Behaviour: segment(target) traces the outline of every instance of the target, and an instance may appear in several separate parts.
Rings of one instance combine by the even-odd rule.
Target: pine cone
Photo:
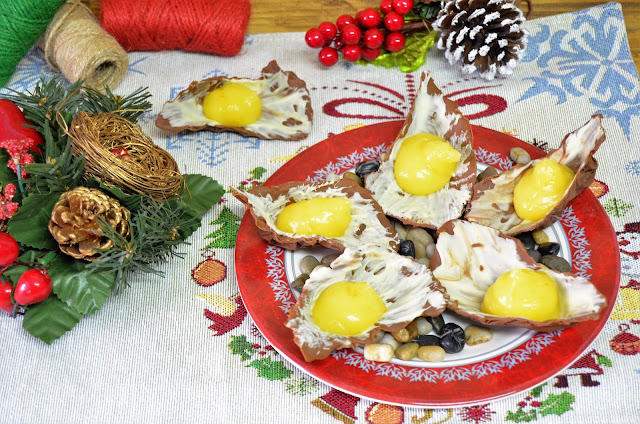
[[[108,248],[113,245],[113,241],[103,235],[98,221],[99,217],[104,218],[116,232],[124,237],[128,237],[130,232],[129,221],[130,214],[129,210],[121,206],[117,200],[108,196],[98,189],[92,189],[84,187],[78,187],[70,191],[63,193],[54,206],[51,219],[48,227],[50,232],[58,243],[61,251],[77,259],[84,259],[90,261],[97,260],[100,254],[96,249],[101,248]]]
[[[498,74],[503,75],[510,75],[517,63],[524,53],[527,42],[527,32],[522,26],[525,21],[522,11],[509,0],[449,0],[442,9],[433,25],[440,33],[438,44],[439,49],[445,50],[445,56],[451,65],[461,62],[463,72],[469,74],[478,70],[481,77],[491,80]]]

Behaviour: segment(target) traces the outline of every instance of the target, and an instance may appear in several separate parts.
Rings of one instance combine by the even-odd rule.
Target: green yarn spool
[[[0,0],[0,87],[4,87],[11,77],[20,61],[29,51],[44,32],[59,8],[66,0]]]

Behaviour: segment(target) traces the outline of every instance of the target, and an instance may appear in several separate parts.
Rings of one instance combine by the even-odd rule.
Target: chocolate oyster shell
[[[468,300],[458,296],[459,289],[454,285],[473,283],[478,271],[485,271],[484,267],[490,264],[478,264],[477,269],[473,269],[473,255],[474,249],[483,248],[482,243],[495,244],[495,240],[488,238],[484,242],[472,237],[465,236],[465,241],[470,250],[466,252],[455,252],[456,257],[463,259],[465,265],[463,270],[459,270],[467,281],[452,282],[440,277],[440,282],[447,291],[449,298],[447,308],[459,315],[489,326],[516,326],[538,331],[551,331],[570,326],[577,323],[589,320],[598,319],[601,313],[606,307],[607,303],[606,299],[588,279],[583,288],[583,293],[587,291],[593,298],[595,306],[593,311],[588,311],[579,315],[559,319],[543,321],[536,321],[520,317],[505,317],[486,314],[481,312],[479,307],[470,309]],[[542,269],[527,252],[523,244],[517,239],[503,234],[486,226],[486,230],[493,232],[492,237],[509,241],[509,245],[514,249],[510,251],[520,260],[517,266],[510,267],[505,261],[506,251],[491,256],[502,269],[495,271],[493,281],[503,273],[516,268],[525,268],[536,270]],[[459,220],[453,220],[444,224],[438,231],[438,240],[440,241],[442,234],[454,235],[457,225],[481,225]],[[443,265],[443,254],[437,244],[436,249],[430,263],[430,268],[436,278],[440,275],[438,269]],[[550,271],[560,278],[579,278],[570,273],[563,273]],[[487,286],[482,293],[482,298],[478,299],[478,304],[482,302]],[[453,255],[452,251],[445,255]]]
[[[243,203],[246,210],[251,213],[259,233],[264,240],[289,250],[294,250],[300,247],[308,247],[321,246],[342,252],[347,247],[344,242],[337,239],[320,236],[300,236],[278,233],[257,210],[255,206],[249,199],[248,194],[264,198],[277,199],[281,196],[287,197],[292,189],[306,187],[315,192],[325,192],[330,189],[338,189],[350,199],[356,194],[369,203],[375,215],[375,219],[384,231],[379,244],[384,244],[396,252],[399,246],[399,239],[395,228],[377,203],[371,196],[370,192],[360,186],[352,180],[343,178],[333,182],[322,181],[311,183],[307,181],[295,181],[275,186],[258,186],[246,192],[241,191],[231,187],[233,196]],[[367,223],[362,223],[355,235],[356,241],[366,228]],[[295,202],[288,196],[286,205]],[[273,217],[274,222],[277,217]]]
[[[374,343],[380,331],[396,332],[404,328],[416,318],[401,321],[388,325],[377,323],[375,328],[371,331],[367,337],[353,337],[334,335],[323,333],[325,344],[314,339],[316,343],[312,346],[304,341],[296,330],[300,324],[291,324],[303,316],[302,310],[308,305],[311,294],[309,282],[319,274],[314,271],[311,275],[296,303],[289,311],[287,327],[291,328],[294,334],[294,341],[299,347],[304,358],[308,362],[325,359],[335,350],[365,345]],[[354,257],[360,267],[367,267],[367,256],[379,260],[381,256],[390,261],[400,260],[405,261],[398,274],[391,276],[385,275],[385,282],[389,278],[393,279],[394,294],[398,297],[389,299],[391,304],[397,302],[402,296],[403,276],[407,278],[420,278],[422,282],[426,276],[432,278],[428,286],[428,293],[419,293],[425,297],[429,297],[429,293],[435,294],[433,301],[440,301],[441,305],[433,305],[429,299],[419,306],[424,310],[421,314],[415,316],[438,316],[444,311],[447,298],[446,292],[438,280],[433,277],[428,269],[410,257],[402,256],[387,250],[386,254],[381,251],[385,248],[378,247],[377,252],[371,255],[372,250],[367,246],[363,246],[362,250],[357,251]],[[352,252],[348,251],[330,265],[331,271],[325,269],[321,272],[334,274],[340,277],[335,280],[363,281],[357,277],[353,277],[354,271],[351,263],[345,263],[344,256]],[[407,305],[403,304],[402,310],[406,310]]]
[[[179,93],[173,100],[166,102],[161,112],[156,119],[156,126],[163,130],[170,132],[209,130],[215,132],[234,132],[246,136],[256,137],[267,140],[271,139],[289,141],[297,141],[307,138],[310,132],[313,119],[313,113],[310,96],[305,82],[292,71],[283,71],[274,59],[261,72],[261,77],[257,80],[249,80],[244,78],[220,76],[192,82],[189,87]],[[265,81],[276,74],[283,74],[285,78],[287,87],[283,89],[276,84],[269,88],[270,94],[277,93],[288,96],[297,95],[299,101],[291,106],[288,115],[279,110],[277,114],[263,108],[262,118],[255,123],[245,127],[227,126],[208,121],[203,114],[200,122],[192,124],[185,123],[180,125],[174,125],[168,109],[177,102],[195,98],[196,103],[201,110],[202,99],[213,90],[229,82],[256,81]],[[270,119],[287,129],[286,134],[267,129],[260,131],[256,130],[265,126],[259,124]],[[298,119],[290,114],[296,114],[305,119]]]
[[[462,113],[455,102],[445,96],[434,82],[430,72],[421,74],[419,89],[405,120],[404,124],[390,148],[388,158],[382,161],[378,171],[367,175],[365,185],[380,204],[386,214],[408,225],[436,229],[446,221],[459,217],[463,214],[466,204],[471,198],[471,193],[477,170],[475,154],[473,147],[473,134],[470,122]],[[402,190],[396,182],[393,169],[396,152],[400,147],[403,140],[419,133],[428,133],[435,134],[443,138],[457,150],[462,153],[461,161],[448,184],[437,192],[424,196],[416,196]]]
[[[534,165],[534,161],[524,164],[519,164],[508,170],[490,177],[475,184],[471,201],[468,203],[464,218],[469,221],[492,227],[508,235],[514,235],[540,228],[545,228],[556,222],[561,216],[568,203],[593,183],[598,164],[593,156],[605,139],[605,134],[601,124],[602,116],[598,114],[580,128],[565,136],[559,148],[549,153],[546,157],[571,168],[576,175],[561,201],[550,210],[542,219],[537,221],[523,220],[517,215],[513,202],[513,190],[524,172]],[[582,147],[581,151],[576,153],[576,147]]]

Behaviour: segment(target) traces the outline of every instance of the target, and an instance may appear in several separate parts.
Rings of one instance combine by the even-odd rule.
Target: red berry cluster
[[[0,277],[0,309],[12,314],[15,309],[14,302],[11,301],[12,295],[16,305],[28,305],[40,302],[46,299],[52,292],[52,281],[48,273],[44,270],[34,268],[26,271],[22,274],[14,288],[11,284]],[[9,234],[5,232],[0,232],[0,275],[16,261],[19,253],[19,247],[15,239]]]
[[[412,11],[414,2],[410,0],[382,0],[378,9],[367,8],[356,13],[355,18],[350,15],[342,15],[336,20],[336,24],[329,22],[323,22],[316,28],[309,29],[305,35],[306,44],[312,48],[320,48],[319,57],[320,63],[326,66],[331,66],[337,63],[340,51],[346,60],[354,62],[362,58],[368,61],[376,59],[380,54],[383,47],[390,52],[396,52],[402,50],[406,43],[406,37],[401,31],[404,25],[404,16]]]

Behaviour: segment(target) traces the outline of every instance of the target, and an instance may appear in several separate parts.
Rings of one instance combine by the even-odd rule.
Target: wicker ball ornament
[[[526,19],[522,12],[511,0],[447,0],[432,27],[441,33],[437,44],[438,48],[445,51],[445,56],[452,65],[459,64],[464,73],[471,74],[478,71],[481,77],[490,80],[494,79],[497,75],[504,76],[511,75],[517,63],[522,57],[526,48],[528,32],[522,27]]]
[[[71,123],[69,133],[72,138],[72,148],[75,155],[85,155],[85,165],[84,174],[85,178],[93,177],[109,186],[115,186],[128,193],[136,193],[150,197],[157,201],[162,201],[176,195],[183,185],[183,179],[176,162],[170,154],[153,143],[152,139],[135,124],[115,113],[90,114],[85,112],[79,112]]]

